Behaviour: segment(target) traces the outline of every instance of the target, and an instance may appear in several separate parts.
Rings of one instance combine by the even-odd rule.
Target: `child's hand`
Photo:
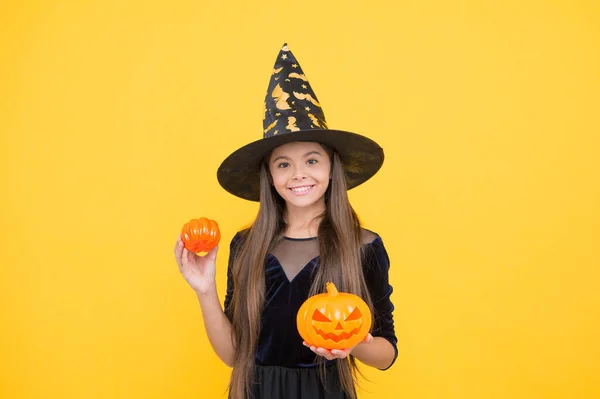
[[[192,288],[199,294],[205,294],[215,285],[216,265],[216,258],[218,250],[218,245],[204,256],[200,256],[185,249],[183,242],[179,236],[174,249],[175,257],[181,273],[184,278]]]
[[[335,349],[329,350],[313,346],[309,346],[304,340],[303,345],[310,348],[316,354],[324,357],[328,360],[338,359],[343,359],[347,357],[352,351],[356,346],[363,344],[368,344],[373,340],[373,336],[369,333],[365,339],[360,343],[352,348],[346,349]]]

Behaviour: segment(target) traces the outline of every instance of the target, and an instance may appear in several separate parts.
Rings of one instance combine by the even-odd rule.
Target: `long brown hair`
[[[251,387],[254,369],[255,353],[259,337],[261,316],[264,305],[265,289],[265,259],[276,243],[281,239],[286,227],[284,219],[285,203],[271,184],[270,173],[266,161],[261,163],[260,172],[260,204],[258,214],[251,227],[244,232],[244,238],[233,262],[234,293],[232,300],[233,343],[235,350],[235,356],[229,389],[231,399],[245,399],[251,391]],[[362,267],[362,247],[360,222],[348,199],[345,174],[338,154],[323,146],[331,156],[331,181],[325,195],[325,210],[318,228],[318,238],[320,255],[319,266],[316,270],[309,296],[324,292],[326,282],[331,281],[342,291],[356,294],[363,298],[372,310],[372,303],[364,277]],[[355,398],[355,380],[358,369],[353,355],[348,358],[336,360],[341,386],[350,398]],[[269,159],[270,154],[264,158]]]

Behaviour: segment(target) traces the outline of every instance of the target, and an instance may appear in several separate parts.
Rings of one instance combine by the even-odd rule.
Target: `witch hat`
[[[238,197],[252,201],[259,201],[260,191],[260,164],[265,156],[277,147],[290,142],[304,141],[317,142],[330,146],[339,154],[346,176],[348,190],[363,183],[376,174],[381,167],[384,159],[383,149],[374,141],[360,134],[338,130],[329,129],[320,103],[298,62],[285,43],[277,57],[270,80],[265,101],[265,113],[263,121],[263,138],[246,145],[236,150],[223,161],[217,172],[217,179],[225,190]]]

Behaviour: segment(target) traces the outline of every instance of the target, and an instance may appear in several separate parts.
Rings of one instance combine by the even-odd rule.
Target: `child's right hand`
[[[176,243],[174,250],[176,260],[182,275],[187,282],[197,294],[205,294],[215,286],[216,264],[216,258],[218,250],[218,245],[204,256],[200,256],[185,249],[183,242],[180,236]]]

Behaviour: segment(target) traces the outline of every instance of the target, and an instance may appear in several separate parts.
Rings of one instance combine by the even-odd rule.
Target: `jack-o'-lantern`
[[[216,246],[219,242],[221,237],[219,228],[216,221],[203,217],[191,220],[183,226],[181,233],[181,238],[186,249],[195,253],[204,252],[208,252]]]
[[[297,316],[297,328],[301,337],[310,345],[327,349],[346,349],[351,348],[364,340],[370,331],[372,323],[372,317],[368,305],[359,297],[350,293],[339,292],[333,283],[327,282],[326,287],[327,293],[318,294],[308,298],[299,309]]]

